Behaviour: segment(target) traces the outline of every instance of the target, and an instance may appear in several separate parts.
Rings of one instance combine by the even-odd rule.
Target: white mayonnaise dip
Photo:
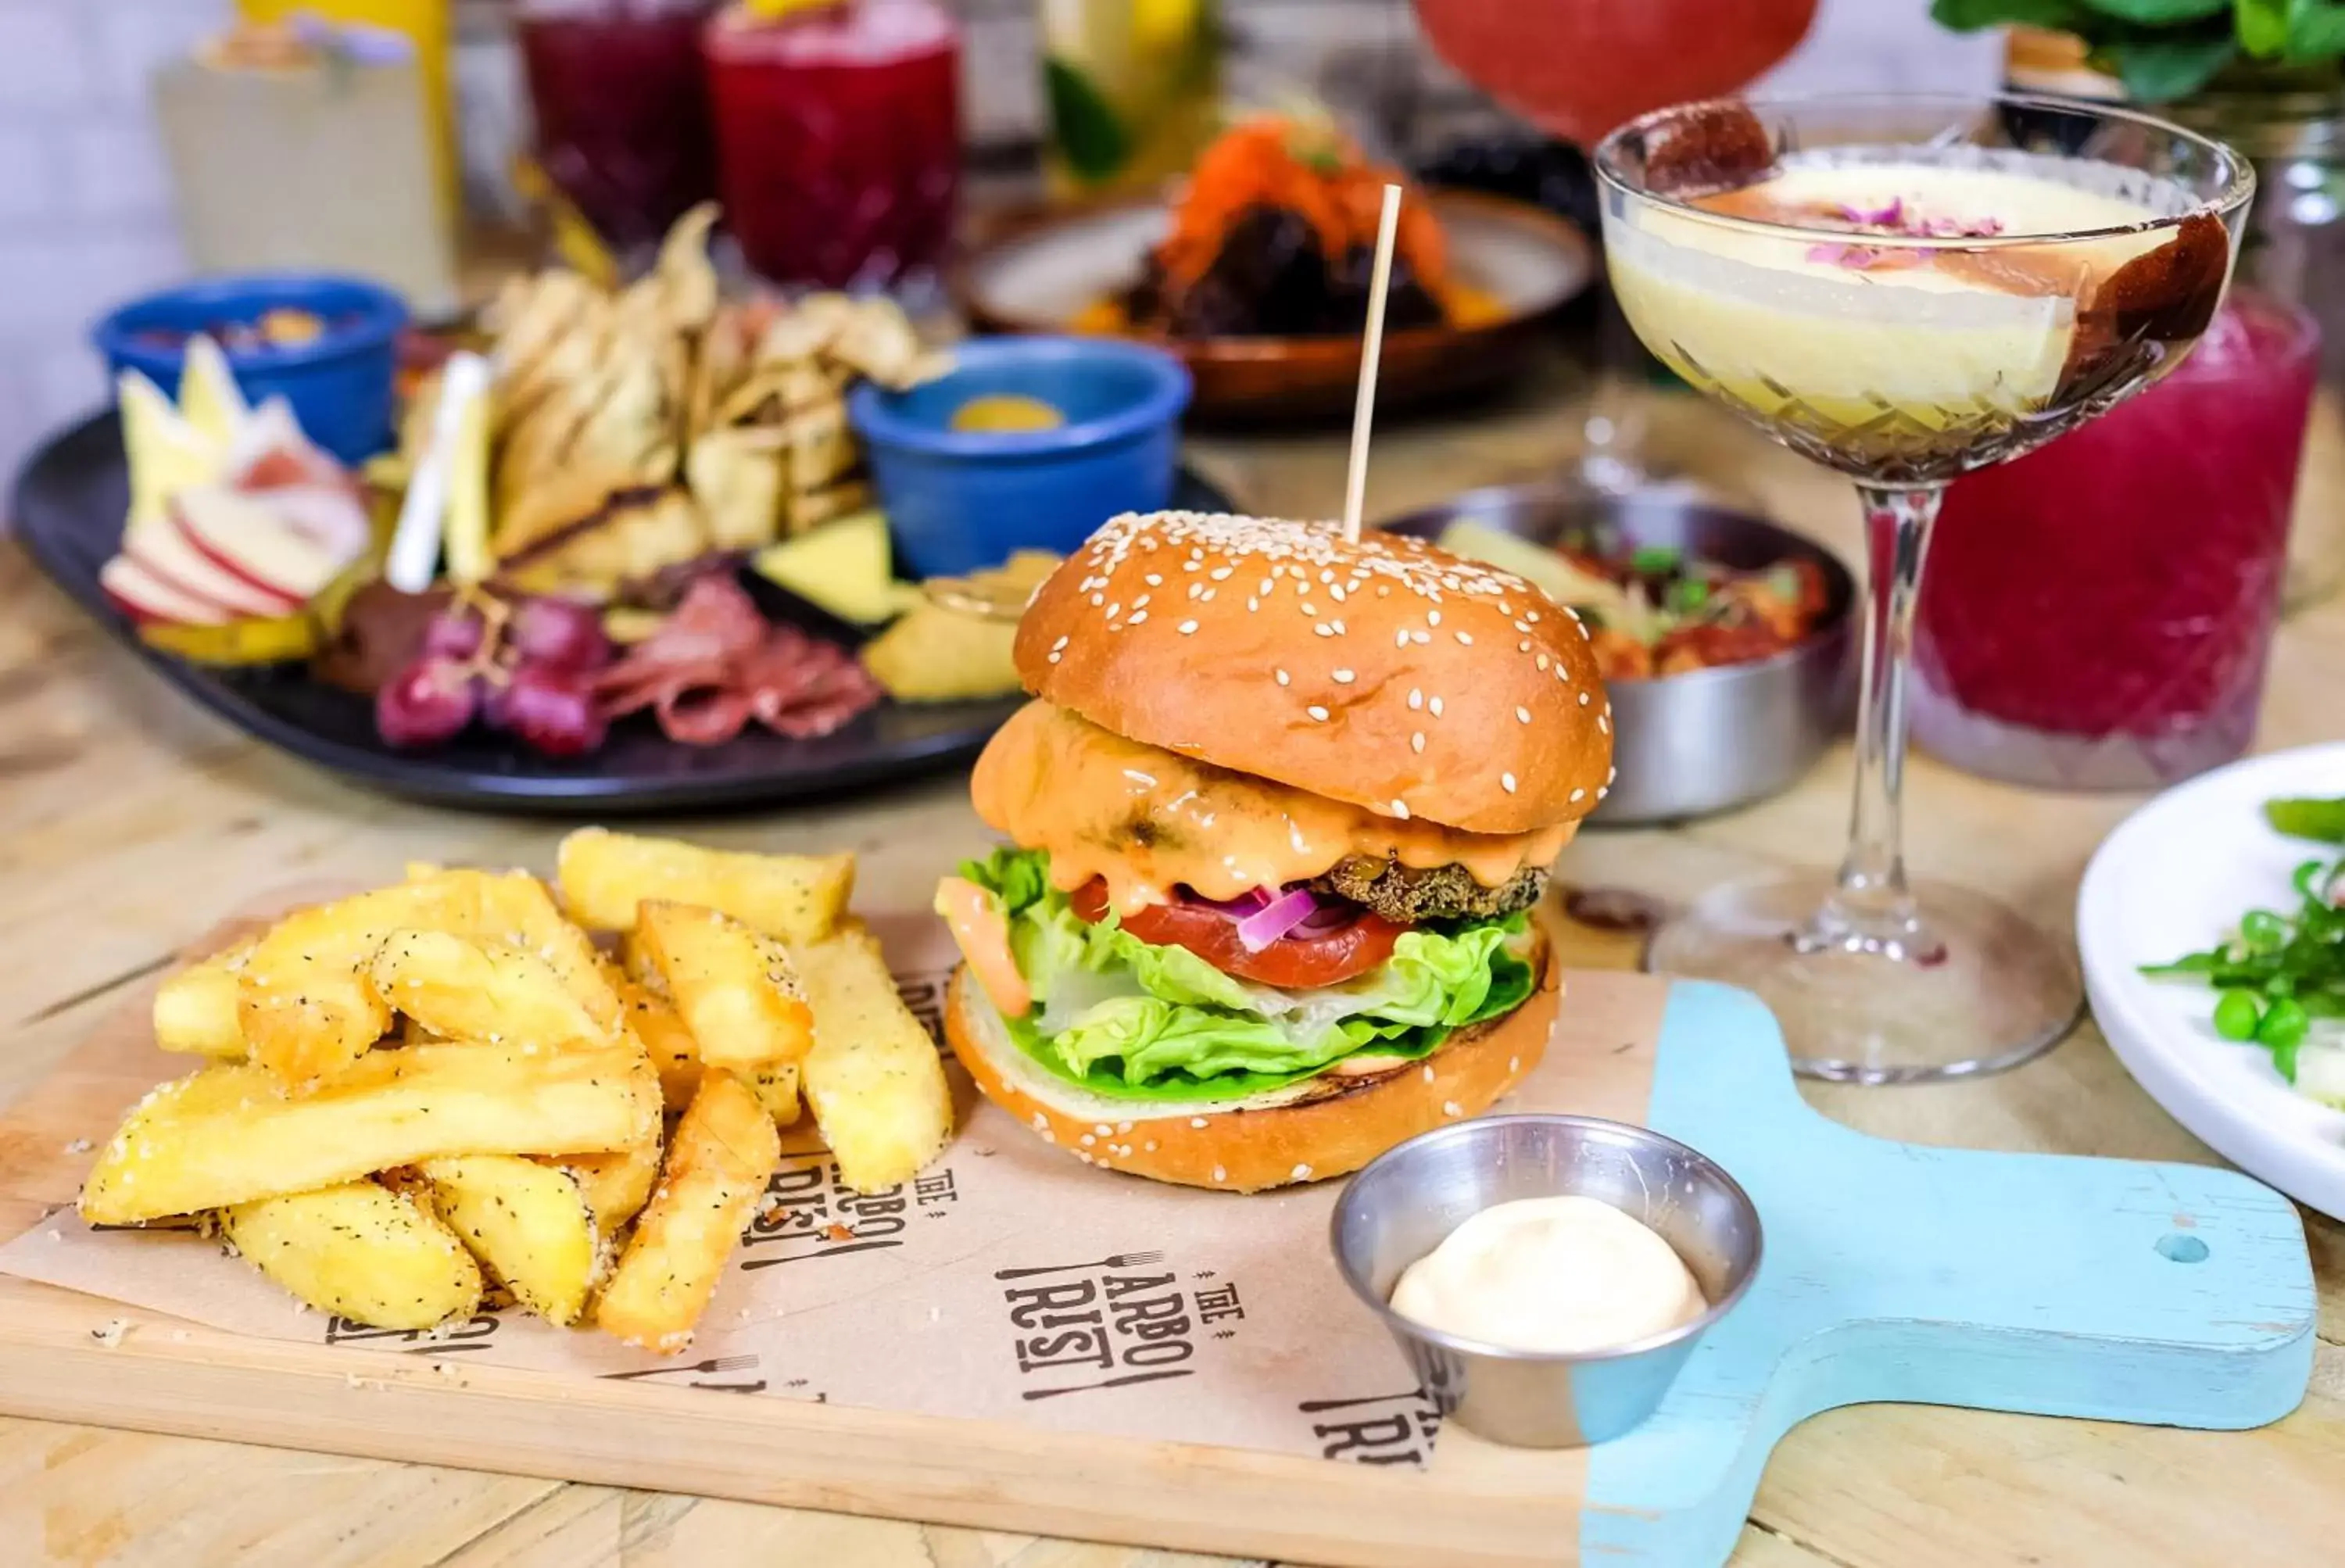
[[[1685,1264],[1666,1240],[1634,1217],[1595,1197],[1562,1196],[1502,1203],[1475,1214],[1402,1274],[1390,1299],[1394,1311],[1435,1329],[1515,1350],[1559,1354],[1599,1350],[1641,1339],[1690,1321],[1706,1310],[1707,1300]]]

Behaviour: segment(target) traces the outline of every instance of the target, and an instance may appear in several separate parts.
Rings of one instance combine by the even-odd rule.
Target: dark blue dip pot
[[[1187,371],[1173,356],[1143,345],[1107,339],[1007,336],[958,345],[952,372],[900,394],[867,383],[852,392],[848,404],[902,563],[913,576],[959,575],[1000,564],[1020,547],[1070,554],[1100,524],[1120,513],[1160,510],[1168,504],[1176,474],[1180,419],[1193,391]],[[1066,423],[1048,431],[1005,433],[954,432],[955,412],[974,398],[991,394],[1021,394],[1057,408]]]
[[[399,294],[361,279],[319,273],[284,272],[202,279],[154,293],[123,305],[94,324],[91,340],[107,363],[110,379],[127,368],[144,372],[168,395],[175,394],[185,359],[184,335],[214,330],[223,322],[252,324],[272,309],[300,309],[319,318],[324,329],[310,341],[223,350],[228,367],[245,398],[255,405],[279,393],[287,399],[308,438],[345,463],[354,465],[391,445],[397,339],[409,316]],[[166,331],[181,340],[167,343],[141,334]]]

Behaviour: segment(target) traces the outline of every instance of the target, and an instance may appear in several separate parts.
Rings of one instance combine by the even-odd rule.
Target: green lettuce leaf
[[[1011,1034],[1030,1056],[1061,1077],[1105,1096],[1168,1100],[1246,1096],[1309,1077],[1357,1051],[1412,1059],[1429,1054],[1454,1031],[1512,1011],[1530,996],[1536,976],[1517,950],[1528,916],[1409,930],[1397,939],[1393,956],[1377,969],[1340,985],[1287,992],[1229,976],[1183,948],[1145,943],[1121,928],[1112,914],[1096,924],[1081,921],[1048,881],[1046,856],[1006,848],[961,868],[963,875],[995,893],[1009,917],[1012,952],[1040,1005],[1038,1013],[1011,1022]]]

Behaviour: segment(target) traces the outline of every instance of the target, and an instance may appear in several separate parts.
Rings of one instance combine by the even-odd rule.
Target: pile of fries
[[[847,1186],[871,1192],[908,1181],[950,1137],[951,1100],[934,1044],[901,1003],[874,937],[847,915],[854,859],[741,854],[587,829],[561,844],[556,892],[530,873],[414,867],[403,882],[294,912],[269,929],[170,977],[154,1003],[157,1044],[213,1060],[189,1076],[158,1086],[130,1111],[84,1185],[80,1212],[96,1225],[203,1216],[252,1264],[308,1304],[377,1328],[412,1329],[470,1317],[492,1287],[555,1324],[592,1323],[630,1343],[670,1353],[684,1348],[781,1157],[777,1130],[810,1106]]]
[[[464,496],[452,496],[452,530],[484,529],[490,569],[518,590],[611,599],[625,587],[713,551],[748,551],[870,505],[860,452],[846,420],[846,391],[860,377],[901,389],[939,372],[944,361],[925,351],[903,311],[888,300],[819,293],[797,302],[723,300],[706,246],[718,209],[705,203],[677,220],[650,273],[615,291],[563,268],[509,280],[483,315],[494,365],[482,518],[467,522]],[[373,471],[381,483],[402,484],[431,436],[437,380],[420,387],[404,417],[400,458]]]

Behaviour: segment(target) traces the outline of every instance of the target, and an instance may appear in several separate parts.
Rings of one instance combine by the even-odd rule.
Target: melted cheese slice
[[[1125,913],[1165,900],[1175,883],[1211,899],[1225,899],[1321,875],[1348,857],[1394,858],[1419,871],[1458,863],[1482,885],[1497,888],[1526,869],[1547,868],[1573,833],[1575,823],[1516,835],[1472,834],[1416,818],[1403,820],[1251,775],[1233,771],[1112,734],[1053,704],[1033,702],[1017,713],[994,738],[978,762],[971,785],[975,808],[987,823],[1021,846],[1048,851],[1053,884],[1069,891],[1097,877],[1106,881],[1112,906]]]

